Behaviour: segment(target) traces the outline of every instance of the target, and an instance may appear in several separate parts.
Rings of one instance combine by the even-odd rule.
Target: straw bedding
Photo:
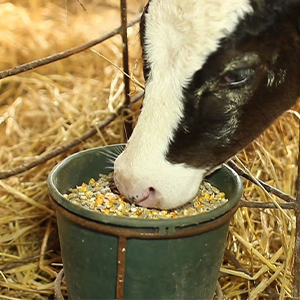
[[[116,67],[93,51],[89,50],[74,56],[22,74],[0,80],[0,172],[31,162],[82,135],[107,117],[124,101],[122,75]],[[68,155],[80,150],[124,141],[122,119],[118,118],[106,128],[64,153],[20,174],[0,181],[0,299],[53,299],[53,281],[62,267],[55,216],[49,201],[46,183],[47,175],[54,165]],[[228,251],[222,266],[218,295],[223,294],[226,299],[282,299],[292,295],[293,252],[295,232],[295,216],[292,210],[240,208],[231,223],[227,247]],[[93,39],[119,26],[119,0],[86,1],[0,0],[0,69],[3,70],[65,50]],[[298,140],[298,105],[282,117],[266,132],[235,159],[239,166],[244,165],[257,177],[295,197],[296,191]],[[129,30],[130,68],[133,75],[142,82],[142,65],[138,43],[138,27]],[[121,67],[121,37],[115,37],[93,48]],[[257,186],[246,181],[243,199],[270,202],[270,196]],[[146,1],[128,0],[129,19],[134,17]],[[139,112],[139,103],[134,105],[131,113],[135,122]],[[142,90],[132,83],[132,96]]]

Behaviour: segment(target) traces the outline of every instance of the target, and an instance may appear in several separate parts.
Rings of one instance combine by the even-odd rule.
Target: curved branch
[[[97,133],[97,129],[98,128],[99,130],[103,129],[106,125],[110,124],[117,116],[116,114],[112,114],[111,116],[107,118],[102,122],[95,128],[93,128],[85,133],[81,136],[64,145],[59,147],[52,151],[46,154],[41,156],[35,160],[31,162],[23,164],[17,167],[10,170],[0,172],[0,179],[4,179],[24,172],[37,166],[57,156],[74,147],[78,145],[87,139],[91,137]]]
[[[0,72],[0,79],[3,79],[7,77],[15,75],[46,65],[63,59],[71,56],[78,53],[86,50],[116,35],[116,34],[120,34],[122,30],[122,26],[121,26],[98,38],[81,45],[72,48],[56,54],[40,59],[23,64],[10,69],[6,70]],[[128,22],[128,27],[132,26],[140,20],[140,15]]]
[[[22,173],[31,169],[57,156],[78,145],[94,135],[100,130],[101,130],[108,125],[118,117],[121,113],[124,108],[127,108],[127,105],[122,105],[115,114],[113,113],[102,122],[79,137],[65,144],[46,154],[42,155],[34,161],[27,163],[21,165],[15,168],[9,170],[1,171],[0,174],[0,180],[5,179],[18,174]],[[138,101],[145,93],[142,91],[132,98],[131,103],[132,104]]]
[[[259,183],[269,192],[287,202],[295,202],[296,199],[293,197],[270,185],[261,180],[256,178]],[[236,164],[233,160],[229,160],[227,163],[231,168],[237,172],[237,174],[241,176],[255,184],[257,184],[253,179]]]
[[[64,300],[64,298],[61,292],[61,283],[64,276],[64,269],[61,269],[61,270],[58,274],[55,280],[54,285],[55,296],[55,300]]]

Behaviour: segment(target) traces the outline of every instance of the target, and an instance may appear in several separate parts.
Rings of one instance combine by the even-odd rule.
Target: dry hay
[[[103,120],[124,101],[121,72],[94,52],[88,50],[72,57],[29,72],[4,79],[0,83],[1,94],[0,99],[0,158],[1,170],[7,170],[31,161],[78,137]],[[122,119],[118,119],[93,137],[61,155],[26,172],[0,181],[0,299],[53,299],[53,281],[62,267],[54,213],[49,202],[46,184],[47,175],[56,163],[71,153],[84,149],[123,141]],[[47,1],[39,0],[23,1],[19,0],[9,1],[0,0],[0,24],[2,28],[0,38],[0,69],[4,70],[29,61],[47,56],[91,40],[119,26],[119,1]],[[294,213],[288,210],[284,213],[274,209],[258,209],[240,208],[231,223],[227,247],[237,260],[224,258],[220,283],[226,299],[274,299],[279,295],[280,299],[291,296],[295,223]],[[238,156],[251,172],[259,178],[295,197],[296,188],[298,141],[298,117],[295,110],[287,113],[256,141]],[[140,50],[138,46],[138,29],[128,30],[131,60],[130,68],[137,78],[141,78]],[[115,37],[94,48],[118,65],[122,66],[120,47],[121,43],[120,37]],[[270,202],[269,196],[255,185],[245,181],[244,199]],[[139,11],[143,1],[128,0],[130,13],[129,18]],[[136,85],[132,84],[132,96],[141,90]],[[138,105],[132,112],[135,121],[138,114]]]
[[[290,210],[240,208],[235,215],[231,223],[227,247],[238,261],[240,265],[236,266],[226,258],[220,271],[232,276],[221,278],[223,292],[227,295],[228,299],[281,299],[292,296],[293,284],[293,276],[294,242],[296,227],[294,211]],[[298,116],[294,110],[287,113],[273,125],[256,141],[238,156],[255,176],[276,187],[290,195],[295,196],[296,192],[298,141]],[[244,193],[243,198],[252,201],[260,201],[267,202],[276,201],[281,204],[283,201],[265,192],[258,186],[244,180]]]

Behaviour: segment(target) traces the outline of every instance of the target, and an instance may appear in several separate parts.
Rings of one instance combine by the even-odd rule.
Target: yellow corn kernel
[[[74,195],[74,193],[71,193],[65,196],[67,197],[65,198],[69,199],[73,197]]]
[[[178,218],[178,214],[174,213],[172,213],[171,216],[171,218],[175,219]]]
[[[195,203],[194,207],[195,205],[195,208],[199,209],[203,207],[203,205],[199,203]]]
[[[114,206],[110,203],[107,203],[106,206],[108,208],[112,208]]]
[[[204,202],[202,201],[206,198],[203,196],[202,197],[198,197],[197,202],[202,203],[200,202]]]
[[[86,192],[87,188],[85,183],[82,184],[82,185],[77,188],[83,192]]]
[[[210,198],[210,194],[207,192],[205,192],[204,197],[204,198],[209,199]]]
[[[219,199],[225,198],[225,193],[224,192],[220,192],[217,196],[218,200]]]
[[[94,178],[92,178],[89,180],[89,184],[92,184],[96,182]]]
[[[103,196],[104,195],[98,194],[97,193],[96,201],[95,201],[97,205],[102,205],[104,203]]]
[[[99,199],[98,201],[97,199],[95,203],[98,205],[102,205],[104,203],[103,199]]]

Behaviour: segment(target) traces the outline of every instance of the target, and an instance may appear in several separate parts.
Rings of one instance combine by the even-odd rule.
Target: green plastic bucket
[[[213,297],[224,252],[230,219],[236,210],[242,193],[242,184],[240,179],[234,171],[224,166],[205,179],[224,192],[229,199],[226,204],[210,212],[194,216],[168,220],[149,220],[110,216],[87,210],[68,201],[62,196],[71,188],[98,177],[99,173],[107,173],[113,169],[111,159],[107,156],[108,152],[120,153],[124,145],[113,145],[83,151],[70,156],[57,165],[50,174],[48,180],[49,191],[56,210],[64,270],[69,299],[206,299],[212,299]]]

